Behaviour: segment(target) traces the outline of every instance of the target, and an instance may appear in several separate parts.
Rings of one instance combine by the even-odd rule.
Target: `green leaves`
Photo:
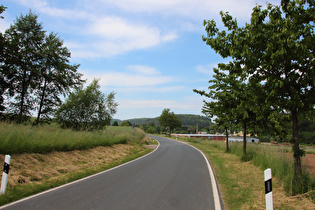
[[[256,6],[253,10],[251,22],[243,27],[238,27],[235,20],[227,13],[221,12],[222,20],[229,33],[224,30],[220,31],[213,21],[208,21],[205,29],[208,35],[204,40],[218,53],[223,57],[231,57],[244,67],[242,70],[232,69],[230,71],[239,75],[244,74],[255,79],[249,79],[249,82],[260,82],[273,97],[268,97],[269,102],[278,101],[284,109],[289,110],[299,106],[301,112],[303,107],[309,107],[309,105],[303,106],[291,102],[291,100],[299,101],[303,104],[315,104],[315,100],[311,99],[315,92],[314,87],[314,83],[310,84],[310,80],[314,81],[314,67],[315,62],[314,55],[314,15],[315,8],[304,1],[282,1],[281,6],[268,5],[267,9],[262,9],[262,6]]]
[[[70,56],[70,52],[67,48],[63,46],[63,41],[55,33],[51,33],[45,37],[45,41],[42,47],[42,57],[43,57],[40,61],[41,66],[38,78],[40,82],[37,88],[36,92],[37,98],[37,102],[39,106],[36,124],[38,124],[41,118],[50,119],[53,115],[57,109],[57,107],[61,105],[61,96],[64,96],[69,93],[73,89],[77,87],[83,83],[82,74],[77,72],[79,65],[71,65],[69,62]]]
[[[109,93],[107,96],[100,91],[100,87],[97,80],[93,80],[91,84],[84,89],[81,87],[74,92],[69,95],[69,97],[64,104],[62,104],[56,113],[57,122],[64,128],[71,128],[75,130],[98,130],[103,129],[107,125],[109,125],[112,115],[116,113],[116,109],[118,105],[114,100],[115,93],[113,92]]]
[[[0,14],[2,14],[5,10],[7,8],[2,5],[0,5]],[[0,15],[0,19],[3,19],[5,17],[1,16]]]
[[[161,126],[163,126],[169,130],[170,134],[175,128],[180,127],[181,127],[181,122],[177,116],[172,112],[170,112],[170,109],[165,109],[161,112],[163,113],[158,117],[158,121],[159,121]]]
[[[38,15],[30,11],[28,14],[19,16],[14,23],[5,32],[4,36],[0,35],[1,41],[1,57],[0,61],[1,81],[3,80],[0,100],[3,94],[6,95],[6,103],[8,106],[6,110],[2,106],[0,110],[15,114],[19,117],[18,122],[22,122],[25,116],[29,116],[38,110],[37,119],[35,124],[39,123],[41,118],[45,118],[46,120],[50,120],[57,108],[61,103],[61,97],[67,95],[72,89],[77,87],[84,82],[81,78],[83,75],[77,72],[79,65],[71,65],[69,61],[70,57],[70,52],[67,48],[63,46],[63,42],[54,32],[47,35],[43,28],[42,23],[38,23]]]
[[[2,64],[2,71],[5,80],[9,85],[9,95],[13,96],[13,100],[10,100],[9,111],[20,116],[19,122],[22,122],[23,115],[29,116],[31,111],[34,106],[35,102],[33,94],[38,84],[37,76],[40,69],[41,47],[45,38],[45,32],[43,29],[42,24],[37,22],[38,16],[31,12],[29,14],[20,16],[10,28],[5,31],[4,36],[4,43],[3,56],[4,60]]]
[[[282,0],[280,6],[276,6],[269,4],[265,10],[260,6],[254,7],[251,18],[251,22],[242,27],[238,27],[236,21],[227,13],[221,12],[222,21],[227,30],[218,30],[214,21],[205,22],[205,27],[208,37],[203,37],[203,40],[214,50],[224,58],[230,57],[234,60],[225,66],[221,64],[220,69],[230,72],[226,77],[217,72],[213,81],[215,85],[210,86],[210,93],[205,95],[212,99],[216,99],[221,103],[228,103],[225,99],[230,97],[234,102],[238,104],[233,110],[237,120],[245,120],[251,119],[251,116],[256,117],[262,114],[277,112],[281,114],[290,112],[292,120],[292,127],[294,139],[297,170],[301,171],[299,157],[299,140],[297,128],[298,122],[297,117],[314,110],[315,104],[315,60],[314,56],[315,36],[314,32],[315,9],[315,5],[314,1],[299,0]],[[206,103],[207,108],[206,112],[218,114],[220,117],[219,106],[212,103]],[[245,97],[237,92],[242,91]],[[281,118],[276,115],[271,115],[274,117]],[[241,83],[237,85],[237,80]]]

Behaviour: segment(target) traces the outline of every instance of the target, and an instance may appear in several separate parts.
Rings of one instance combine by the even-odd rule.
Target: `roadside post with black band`
[[[265,188],[265,192],[266,206],[266,210],[273,210],[273,206],[272,189],[272,180],[271,169],[269,168],[264,171]]]
[[[10,167],[10,162],[11,156],[9,155],[5,155],[4,167],[3,172],[1,184],[0,194],[5,194],[8,179],[8,175]]]

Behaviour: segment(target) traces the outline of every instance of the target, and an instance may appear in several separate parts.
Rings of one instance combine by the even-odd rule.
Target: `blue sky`
[[[231,15],[237,19],[239,24],[249,22],[252,9],[256,4],[266,6],[266,0],[128,0],[2,0],[0,4],[8,7],[3,14],[5,19],[0,21],[0,31],[4,32],[21,13],[26,14],[31,10],[39,15],[39,21],[43,23],[44,31],[57,33],[64,41],[64,45],[69,48],[72,54],[71,63],[81,64],[79,71],[84,74],[88,84],[95,78],[99,78],[103,93],[116,92],[116,100],[119,104],[117,111],[113,118],[124,120],[133,118],[154,117],[159,116],[164,108],[168,108],[176,114],[201,114],[204,99],[192,91],[192,89],[206,89],[213,73],[212,68],[224,60],[202,41],[202,35],[205,35],[203,24],[204,19],[214,19],[221,28],[220,11],[229,11]],[[279,4],[280,0],[269,0],[270,3]]]

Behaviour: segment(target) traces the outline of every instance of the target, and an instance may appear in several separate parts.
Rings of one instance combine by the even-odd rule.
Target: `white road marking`
[[[217,183],[215,178],[214,173],[208,159],[202,151],[195,147],[185,142],[180,141],[172,139],[169,140],[171,140],[179,142],[187,145],[195,149],[201,153],[205,160],[207,164],[211,181],[212,185],[213,196],[215,208],[215,210],[221,210],[221,204],[218,190]]]
[[[151,152],[134,160],[130,161],[125,163],[109,169],[105,171],[100,172],[96,174],[71,182],[45,191],[28,197],[16,201],[2,206],[0,208],[1,209],[5,208],[18,203],[28,200],[41,195],[51,192],[76,183],[89,179],[94,177],[108,172],[119,168],[127,165],[134,162],[146,157],[151,154],[152,154],[159,148],[160,144],[157,140],[158,144],[158,146]]]

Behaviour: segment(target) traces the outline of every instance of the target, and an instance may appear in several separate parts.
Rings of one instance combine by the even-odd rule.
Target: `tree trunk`
[[[47,83],[45,78],[43,90],[40,102],[40,105],[37,118],[36,123],[37,126],[39,123],[42,110],[43,104],[44,104],[45,94]]]
[[[301,163],[301,157],[303,154],[299,147],[299,143],[298,128],[298,117],[297,110],[295,109],[293,109],[291,114],[292,116],[292,122],[293,136],[293,140],[294,164],[294,178],[297,184],[302,174]]]
[[[24,70],[22,82],[21,98],[20,110],[19,117],[19,123],[22,123],[23,116],[24,100],[27,87],[25,86],[28,86],[24,83],[26,83],[26,70]]]
[[[20,125],[22,123],[23,113],[24,99],[24,91],[22,88],[21,99],[20,107],[19,120]]]
[[[229,142],[228,136],[228,132],[227,128],[225,128],[226,138],[226,151],[229,151],[229,145],[228,140]]]
[[[247,144],[246,137],[246,122],[244,122],[244,123],[243,127],[244,125],[243,130],[244,128],[243,135],[243,158],[245,161],[246,155],[246,142]]]

